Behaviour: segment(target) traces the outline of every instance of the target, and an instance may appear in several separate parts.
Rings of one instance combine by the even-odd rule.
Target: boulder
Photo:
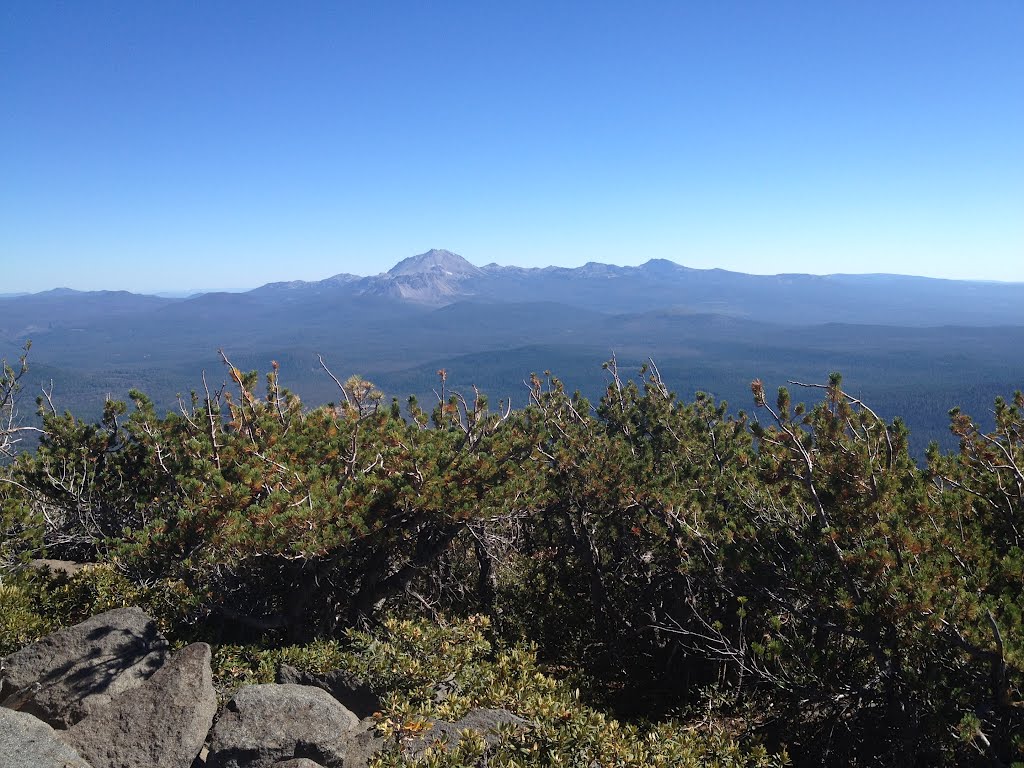
[[[376,734],[376,721],[370,716],[360,721],[359,726],[349,735],[344,760],[344,768],[367,768],[371,759],[386,745],[387,741],[385,737]]]
[[[72,746],[95,768],[190,768],[203,747],[217,709],[216,697],[212,682],[210,647],[205,643],[195,643],[179,651],[158,671],[139,687],[124,692],[111,701],[107,707],[88,716],[62,734],[65,741]]]
[[[273,764],[273,768],[325,768],[321,764],[307,758],[295,758]]]
[[[90,768],[89,764],[71,747],[61,741],[52,727],[32,715],[0,707],[0,765],[4,768],[76,768]]]
[[[280,684],[292,684],[318,687],[326,691],[359,718],[366,718],[379,711],[381,707],[380,700],[363,680],[343,670],[335,670],[322,675],[317,675],[300,670],[287,664],[281,664],[277,671],[276,682]]]
[[[105,707],[113,697],[145,682],[164,662],[168,652],[167,642],[157,631],[156,623],[139,608],[121,608],[102,613],[74,626],[63,629],[3,659],[5,674],[0,691],[0,699],[38,683],[40,688],[19,708],[58,728],[67,728],[88,715]]]
[[[504,709],[478,708],[469,711],[463,718],[454,722],[438,721],[416,738],[403,745],[403,750],[408,756],[419,757],[430,747],[443,744],[446,748],[453,748],[461,740],[460,731],[470,730],[481,734],[488,745],[493,746],[498,741],[498,729],[505,724],[524,729],[529,726],[529,722]]]
[[[327,768],[343,768],[349,739],[359,722],[355,715],[321,688],[288,684],[266,684],[242,687],[226,706],[211,735],[207,765],[211,768],[269,768],[275,763],[296,758],[309,758]]]

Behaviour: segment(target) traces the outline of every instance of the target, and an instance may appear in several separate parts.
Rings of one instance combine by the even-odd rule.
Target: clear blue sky
[[[0,7],[0,293],[56,287],[150,290],[217,287],[248,288],[276,279],[320,279],[343,271],[371,275],[430,247],[454,249],[475,263],[575,266],[590,260],[633,265],[657,256],[691,266],[755,272],[891,272],[961,278],[1024,280],[1024,1],[902,2],[475,2],[61,2],[11,0]]]

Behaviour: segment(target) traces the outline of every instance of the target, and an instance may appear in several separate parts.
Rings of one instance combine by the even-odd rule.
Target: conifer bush
[[[93,612],[133,601],[152,611],[173,641],[211,640],[220,688],[268,679],[280,661],[348,669],[389,693],[383,718],[398,739],[432,718],[456,719],[471,706],[505,706],[534,723],[525,733],[509,734],[489,759],[492,765],[770,765],[787,752],[800,765],[1010,765],[1024,756],[1024,396],[996,400],[991,430],[957,410],[950,413],[960,452],[930,451],[924,468],[909,458],[904,424],[883,419],[844,388],[837,373],[821,384],[792,383],[771,397],[761,381],[752,382],[753,409],[735,412],[706,394],[680,402],[652,365],[630,379],[609,361],[607,393],[593,405],[549,374],[532,377],[528,408],[491,410],[484,395],[451,393],[441,371],[436,408],[390,402],[361,378],[339,383],[340,404],[309,408],[283,387],[275,365],[258,395],[258,374],[238,371],[226,358],[228,385],[192,394],[176,413],[159,416],[143,393],[132,393],[132,406],[110,402],[96,425],[47,409],[40,446],[0,468],[0,643],[7,647]],[[24,562],[42,554],[96,563],[62,582],[25,574]],[[424,757],[425,765],[472,765],[484,747],[469,740],[453,752]],[[404,764],[396,752],[383,765]]]

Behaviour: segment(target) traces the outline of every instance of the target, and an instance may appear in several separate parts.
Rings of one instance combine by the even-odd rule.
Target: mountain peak
[[[457,276],[466,276],[479,274],[481,270],[459,255],[444,249],[432,249],[424,253],[404,259],[393,267],[387,274],[393,277],[413,275],[438,271]]]

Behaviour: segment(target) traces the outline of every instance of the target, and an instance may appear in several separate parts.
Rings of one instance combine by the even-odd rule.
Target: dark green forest
[[[528,404],[522,408],[456,383],[440,368],[429,400],[386,398],[371,381],[332,374],[334,403],[304,403],[286,388],[287,365],[249,373],[222,354],[225,376],[202,377],[177,410],[162,415],[144,392],[132,390],[129,402],[108,401],[100,419],[80,419],[44,394],[38,433],[28,430],[27,360],[6,362],[0,392],[0,450],[0,655],[91,613],[125,603],[146,607],[176,644],[201,638],[213,644],[220,688],[266,680],[280,659],[312,668],[348,667],[385,693],[380,729],[415,732],[434,716],[456,717],[471,706],[506,706],[532,722],[526,733],[507,734],[488,766],[1008,766],[1024,760],[1024,394],[993,391],[984,423],[956,408],[948,412],[952,451],[933,446],[920,462],[911,457],[904,421],[880,414],[837,373],[770,391],[759,379],[743,382],[745,409],[708,394],[677,398],[654,363],[610,359],[592,400],[568,389],[554,373],[527,374]],[[382,755],[377,765],[469,766],[480,758],[469,741],[460,750],[419,759]],[[31,565],[40,557],[92,564],[71,576],[50,574]],[[19,452],[19,439],[34,437],[35,448]],[[914,406],[910,386],[895,399]]]

